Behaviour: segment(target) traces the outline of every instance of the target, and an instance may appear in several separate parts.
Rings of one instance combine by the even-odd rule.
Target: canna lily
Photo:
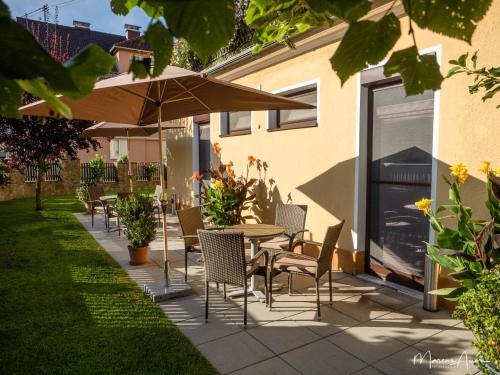
[[[202,181],[203,179],[203,175],[198,172],[200,171],[195,171],[191,177],[191,180],[196,181],[194,180],[198,181]]]
[[[485,174],[487,174],[491,171],[490,166],[491,168],[491,163],[488,161],[482,161],[482,167],[478,170],[481,172]]]
[[[213,152],[217,154],[219,154],[222,149],[219,144],[218,142],[217,142],[213,144],[212,149],[213,147]]]
[[[228,176],[232,178],[235,178],[236,176],[234,170],[230,169],[228,169],[227,172]]]
[[[464,164],[463,163],[459,163],[455,165],[450,167],[451,174],[456,180],[459,185],[463,184],[467,179],[468,177],[468,170]]]
[[[253,166],[255,163],[257,159],[251,155],[250,156],[249,154],[248,159],[249,166]]]
[[[220,180],[216,180],[213,184],[216,189],[223,189],[224,187],[224,183]]]
[[[421,211],[425,214],[428,215],[431,213],[431,206],[432,200],[427,198],[423,198],[417,202],[415,202],[415,206]]]

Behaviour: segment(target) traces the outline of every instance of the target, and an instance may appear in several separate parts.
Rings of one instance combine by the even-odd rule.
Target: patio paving
[[[213,284],[211,291],[209,323],[204,322],[204,269],[198,254],[190,254],[188,280],[194,290],[191,295],[159,303],[164,312],[222,374],[406,374],[474,374],[479,371],[473,364],[474,350],[471,346],[473,336],[445,310],[434,313],[423,311],[421,301],[397,292],[390,288],[371,283],[341,272],[334,272],[334,306],[328,306],[328,286],[326,278],[320,290],[322,297],[322,321],[316,321],[314,289],[310,279],[294,277],[293,296],[288,296],[288,287],[273,293],[275,300],[272,311],[253,297],[249,297],[247,330],[243,328],[243,298],[224,301],[221,290],[218,294]],[[115,232],[105,232],[102,218],[98,217],[92,229],[89,215],[75,214],[79,221],[103,247],[127,272],[140,287],[145,283],[163,280],[161,241],[151,243],[151,262],[144,266],[129,266],[126,239]],[[168,224],[170,266],[173,273],[184,275],[184,253],[177,218],[170,216],[166,219]],[[276,280],[286,284],[286,277],[278,276]]]

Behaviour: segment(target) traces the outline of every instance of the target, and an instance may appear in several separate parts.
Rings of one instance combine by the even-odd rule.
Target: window
[[[221,113],[221,135],[225,136],[236,135],[251,134],[251,111],[242,111],[240,112],[227,112]]]
[[[127,144],[127,140],[125,139],[121,139],[115,138],[110,141],[110,158],[113,159],[119,159],[119,157],[123,155],[128,156]]]
[[[268,112],[268,131],[298,128],[309,127],[313,127],[318,125],[317,112],[317,108],[311,109],[283,110],[274,110]],[[308,85],[277,93],[280,95],[312,105],[317,106],[318,96],[317,83],[313,83]]]

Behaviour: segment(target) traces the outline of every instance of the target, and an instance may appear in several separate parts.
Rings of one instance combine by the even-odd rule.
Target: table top
[[[116,195],[106,195],[104,196],[100,196],[99,199],[103,201],[117,199],[118,196]]]
[[[225,231],[242,231],[245,237],[251,239],[258,239],[278,236],[284,233],[284,228],[276,225],[268,224],[236,224],[238,225],[229,226],[224,228]]]

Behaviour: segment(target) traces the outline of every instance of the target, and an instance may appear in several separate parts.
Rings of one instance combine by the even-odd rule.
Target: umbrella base
[[[174,298],[186,296],[191,294],[192,290],[191,286],[185,282],[183,278],[171,278],[170,282],[168,287],[165,282],[161,282],[151,283],[145,284],[143,290],[145,294],[155,302],[159,302],[167,300]]]

